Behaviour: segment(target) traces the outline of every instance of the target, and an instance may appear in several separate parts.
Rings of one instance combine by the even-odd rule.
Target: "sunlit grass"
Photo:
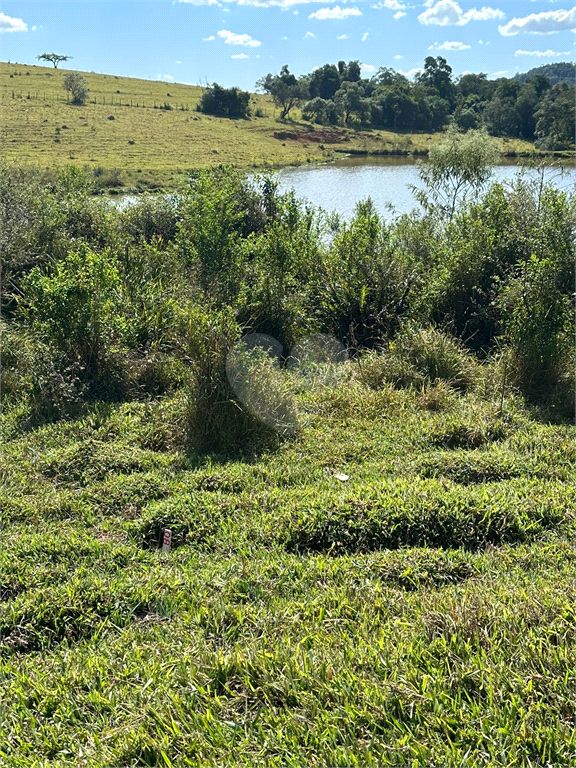
[[[542,424],[512,400],[504,402],[504,413],[476,394],[454,395],[438,410],[429,410],[420,392],[347,386],[299,395],[310,418],[300,434],[250,462],[197,459],[150,445],[151,423],[160,404],[139,403],[90,408],[79,418],[12,435],[4,450],[3,638],[5,691],[2,765],[98,766],[292,765],[453,766],[563,766],[573,764],[573,550],[569,539],[573,505],[571,428]],[[451,423],[473,438],[452,448],[438,444]],[[167,556],[158,550],[158,533],[167,524],[174,530],[174,547]],[[492,436],[478,445],[477,434]]]

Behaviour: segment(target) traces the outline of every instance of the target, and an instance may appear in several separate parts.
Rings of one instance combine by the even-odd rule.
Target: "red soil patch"
[[[306,143],[314,143],[337,144],[347,140],[347,138],[338,133],[330,131],[293,132],[285,131],[280,131],[273,134],[274,138],[283,141],[291,140]]]

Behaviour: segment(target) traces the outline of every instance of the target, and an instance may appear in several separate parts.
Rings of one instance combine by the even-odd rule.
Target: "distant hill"
[[[561,82],[567,82],[574,85],[576,78],[575,63],[565,62],[558,62],[544,65],[530,69],[528,72],[515,75],[515,79],[522,83],[537,75],[542,75],[548,78],[552,85]]]

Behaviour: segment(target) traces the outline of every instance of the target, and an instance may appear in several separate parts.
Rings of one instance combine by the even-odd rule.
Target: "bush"
[[[191,378],[187,391],[186,426],[188,448],[198,452],[215,452],[225,454],[242,454],[260,450],[277,442],[278,432],[251,412],[249,406],[243,404],[232,386],[227,369],[227,359],[240,339],[240,329],[230,309],[218,311],[207,311],[198,307],[190,310],[183,319],[183,333],[185,354],[191,366]]]
[[[557,283],[558,274],[551,259],[532,256],[519,270],[518,275],[508,283],[501,295],[501,301],[504,317],[504,328],[513,352],[513,363],[511,372],[516,384],[524,394],[533,399],[541,399],[559,382],[568,359],[573,360],[573,316],[570,298],[559,290]]]
[[[79,378],[75,366],[70,364],[63,352],[52,345],[43,343],[16,323],[2,323],[2,351],[1,384],[2,397],[4,405],[22,403],[26,405],[26,414],[32,418],[49,419],[67,414],[81,402],[85,388]]]
[[[399,387],[420,387],[426,384],[442,381],[459,390],[469,389],[477,380],[479,365],[474,358],[457,340],[435,328],[417,328],[407,325],[389,345],[388,350],[379,354],[373,353],[360,360],[360,376],[365,383],[374,388],[379,388],[385,382],[389,382]]]
[[[334,335],[348,346],[374,347],[383,339],[394,335],[403,319],[409,312],[412,297],[417,292],[419,281],[414,259],[394,244],[389,230],[376,211],[372,202],[369,198],[358,205],[354,219],[338,231],[326,256],[313,265],[313,282],[310,298],[310,314],[320,322],[322,331]]]
[[[124,318],[117,308],[123,306],[121,278],[115,258],[109,251],[98,253],[84,247],[69,253],[64,260],[56,263],[48,273],[36,267],[25,280],[23,286],[27,301],[24,310],[25,316],[41,338],[61,351],[86,381],[95,385],[100,376],[105,376],[111,349],[121,338],[125,325]]]
[[[66,75],[63,84],[63,88],[72,95],[72,103],[74,104],[81,105],[85,103],[88,97],[89,90],[88,87],[88,82],[85,77],[78,73],[74,72]]]
[[[204,91],[197,106],[197,110],[204,113],[229,118],[247,118],[251,115],[250,104],[250,93],[243,91],[236,87],[230,88],[224,88],[215,83]]]
[[[165,243],[169,242],[175,239],[180,218],[178,198],[162,195],[145,195],[139,197],[135,203],[128,206],[121,212],[120,230],[127,234],[136,242],[143,240],[149,244],[155,239]]]

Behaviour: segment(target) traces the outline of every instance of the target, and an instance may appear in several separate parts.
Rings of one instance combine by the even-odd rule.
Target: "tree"
[[[59,55],[54,53],[44,53],[37,56],[37,60],[43,60],[51,62],[56,69],[59,63],[67,60],[73,58],[70,56]]]
[[[347,71],[347,75],[346,79],[352,82],[358,82],[361,78],[361,68],[359,60],[353,60],[348,63]]]
[[[484,113],[485,121],[489,127],[493,135],[508,136],[513,137],[519,135],[520,129],[520,119],[516,107],[515,99],[511,96],[503,98],[494,97],[488,104]]]
[[[290,73],[287,65],[283,65],[279,75],[274,75],[270,73],[257,82],[256,86],[272,96],[275,105],[281,108],[281,119],[285,119],[288,115],[292,108],[301,104],[307,99],[309,94],[306,82],[303,78],[297,79],[294,75]]]
[[[317,97],[326,100],[332,99],[340,86],[340,76],[338,70],[335,65],[326,64],[313,72],[309,77],[309,88],[311,100]]]
[[[341,87],[335,95],[335,101],[341,108],[345,116],[345,122],[348,122],[351,115],[355,113],[362,123],[369,121],[371,111],[369,100],[365,98],[365,90],[358,82],[344,81]]]
[[[547,91],[534,116],[536,121],[535,134],[537,138],[537,145],[546,149],[555,149],[568,148],[574,145],[574,128],[575,118],[574,89],[563,82],[556,85]]]
[[[417,76],[417,81],[429,90],[435,91],[439,97],[449,102],[450,106],[453,106],[455,95],[455,88],[451,78],[452,70],[445,59],[440,56],[436,58],[430,56],[425,59],[423,72]]]
[[[78,73],[71,73],[65,76],[63,86],[64,90],[68,91],[72,96],[72,104],[84,104],[88,96],[88,92],[89,92],[87,80],[83,76]]]
[[[420,190],[415,190],[417,198],[426,208],[431,209],[436,206],[451,219],[454,214],[458,201],[464,199],[468,191],[480,189],[488,180],[492,173],[492,166],[496,161],[498,154],[493,141],[485,131],[477,130],[461,133],[452,125],[442,140],[430,148],[427,164],[420,168],[420,177],[428,189],[428,194]]]
[[[383,87],[396,85],[403,86],[408,86],[409,82],[407,78],[400,73],[396,72],[393,68],[381,67],[373,78],[373,81],[379,86]]]
[[[326,118],[328,101],[320,97],[316,97],[305,104],[302,109],[302,114],[303,118],[313,120],[319,123],[323,123]]]

